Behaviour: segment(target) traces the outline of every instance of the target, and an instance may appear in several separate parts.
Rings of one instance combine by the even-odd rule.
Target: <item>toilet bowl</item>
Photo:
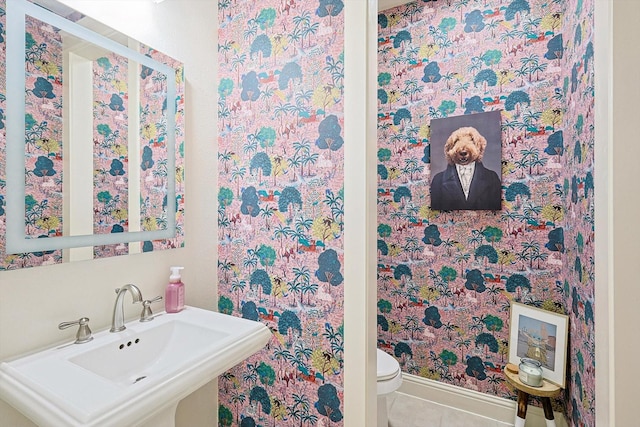
[[[384,351],[377,349],[377,427],[388,427],[387,402],[386,396],[399,388],[402,382],[402,373],[398,361]]]

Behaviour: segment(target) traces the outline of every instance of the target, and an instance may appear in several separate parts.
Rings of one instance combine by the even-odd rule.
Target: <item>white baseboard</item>
[[[423,399],[445,406],[489,418],[512,425],[514,424],[517,403],[514,401],[448,384],[409,374],[403,372],[403,383],[397,392]],[[545,427],[546,424],[542,408],[530,405],[527,410],[526,427]],[[559,412],[554,412],[557,427],[568,427],[565,416]]]

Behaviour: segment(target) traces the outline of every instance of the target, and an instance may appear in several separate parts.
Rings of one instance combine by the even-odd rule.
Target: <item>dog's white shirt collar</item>
[[[456,169],[459,177],[463,174],[463,170],[466,172],[470,172],[470,176],[472,177],[475,170],[476,162],[472,162],[467,165],[462,165],[456,164]]]

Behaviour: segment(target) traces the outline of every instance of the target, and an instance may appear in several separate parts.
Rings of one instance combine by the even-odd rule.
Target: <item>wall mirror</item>
[[[6,57],[5,117],[6,143],[5,160],[6,182],[4,200],[6,269],[172,248],[182,245],[183,209],[184,79],[181,63],[92,19],[54,0],[0,0],[5,5]]]

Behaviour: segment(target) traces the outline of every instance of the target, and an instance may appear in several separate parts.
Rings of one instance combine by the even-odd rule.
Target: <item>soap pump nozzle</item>
[[[184,269],[184,267],[174,266],[172,267],[170,267],[171,273],[170,277],[170,281],[176,281],[174,282],[180,281],[181,277],[181,275],[180,270]]]

